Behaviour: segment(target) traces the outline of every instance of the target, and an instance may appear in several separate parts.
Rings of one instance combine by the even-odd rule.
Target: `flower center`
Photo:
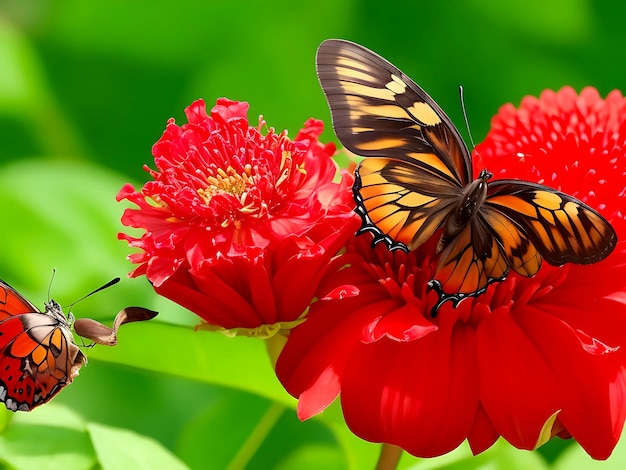
[[[245,199],[244,194],[251,180],[252,167],[249,164],[244,167],[244,172],[238,173],[231,165],[225,170],[219,168],[216,175],[207,177],[208,187],[196,190],[207,206],[214,196],[225,194],[235,196],[240,199]]]

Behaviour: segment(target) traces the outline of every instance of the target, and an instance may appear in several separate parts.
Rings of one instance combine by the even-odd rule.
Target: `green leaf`
[[[253,338],[242,337],[230,338],[213,332],[197,331],[187,327],[162,324],[154,321],[126,326],[118,334],[118,345],[112,348],[96,346],[89,353],[90,358],[142,368],[153,371],[224,386],[246,391],[268,398],[291,407],[295,407],[295,400],[285,392],[275,375],[266,352],[263,341]]]
[[[228,468],[232,470],[247,468],[300,468],[313,465],[326,469],[347,469],[347,453],[324,422],[318,419],[300,422],[296,418],[295,411],[280,404],[271,402],[259,397],[239,392],[226,395],[202,411],[186,426],[180,437],[177,452],[192,468]],[[317,457],[307,464],[307,460],[317,451]],[[228,433],[216,433],[215,429],[227,429]],[[366,467],[373,465],[374,460],[368,461]]]
[[[90,423],[87,427],[90,434],[100,464],[104,470],[121,470],[125,469],[140,470],[182,470],[189,468],[155,440],[138,434],[129,430],[119,429],[94,423]]]
[[[18,413],[4,432],[0,436],[0,459],[10,465],[21,470],[33,470],[69,468],[79,470],[92,468],[96,462],[94,451],[82,419],[67,407],[55,405],[44,405],[29,413]]]

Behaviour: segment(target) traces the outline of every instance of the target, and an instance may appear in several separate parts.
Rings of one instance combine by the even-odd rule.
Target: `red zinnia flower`
[[[203,100],[198,100],[185,110],[189,123],[179,127],[171,118],[162,137],[152,148],[157,170],[146,169],[154,179],[137,192],[131,185],[123,186],[117,200],[128,199],[140,208],[125,210],[122,221],[125,225],[147,230],[139,239],[123,233],[118,236],[144,251],[128,258],[138,265],[131,276],[146,275],[158,293],[188,308],[209,323],[225,329],[240,328],[254,329],[264,325],[275,325],[272,331],[299,319],[312,299],[318,282],[326,266],[358,224],[352,211],[351,177],[344,171],[340,182],[333,182],[337,168],[331,158],[335,150],[334,144],[323,145],[317,140],[323,129],[323,122],[310,119],[292,142],[285,132],[277,134],[271,128],[263,135],[264,121],[260,120],[258,127],[249,126],[247,116],[248,104],[220,98],[208,116]]]
[[[345,254],[337,257],[317,291],[321,300],[311,306],[307,320],[292,331],[275,370],[288,391],[299,399],[298,414],[303,420],[323,410],[339,393],[346,422],[354,433],[367,440],[398,445],[414,455],[426,457],[447,453],[467,439],[474,453],[485,451],[500,435],[520,449],[534,449],[552,436],[574,437],[593,458],[606,459],[618,441],[626,415],[626,243],[622,241],[605,261],[591,265],[544,266],[534,278],[524,278],[512,272],[505,281],[491,285],[485,294],[462,302],[455,310],[446,302],[434,319],[429,312],[437,297],[425,287],[435,272],[433,240],[412,253],[390,252],[382,245],[369,249],[370,236],[352,239]],[[626,182],[626,100],[616,91],[603,100],[594,89],[585,89],[579,96],[569,87],[557,92],[545,92],[539,99],[525,98],[519,110],[507,104],[493,120],[493,129],[475,152],[496,178],[504,176],[542,182],[574,195],[600,210],[614,226],[621,240],[626,238],[623,214]]]

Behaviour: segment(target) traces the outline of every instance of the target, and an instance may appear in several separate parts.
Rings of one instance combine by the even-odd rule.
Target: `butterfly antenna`
[[[49,283],[48,292],[48,301],[50,301],[51,295],[51,288],[53,283],[54,277],[55,279],[56,270],[54,267],[52,270],[52,275]]]
[[[459,86],[460,98],[462,109],[467,131],[472,145],[472,149],[476,147],[471,131],[467,114],[465,105],[464,94],[464,90],[463,85]]]
[[[110,281],[96,289],[73,302],[67,306],[69,312],[73,306],[77,303],[94,294],[116,284],[121,280],[118,276]]]

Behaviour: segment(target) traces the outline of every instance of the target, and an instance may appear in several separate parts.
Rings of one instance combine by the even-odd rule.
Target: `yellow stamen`
[[[197,192],[207,205],[212,197],[219,194],[230,194],[239,197],[245,197],[245,192],[250,181],[252,170],[251,165],[246,165],[243,173],[237,173],[230,165],[226,170],[219,168],[216,176],[209,176],[207,179],[208,186],[197,190]]]

